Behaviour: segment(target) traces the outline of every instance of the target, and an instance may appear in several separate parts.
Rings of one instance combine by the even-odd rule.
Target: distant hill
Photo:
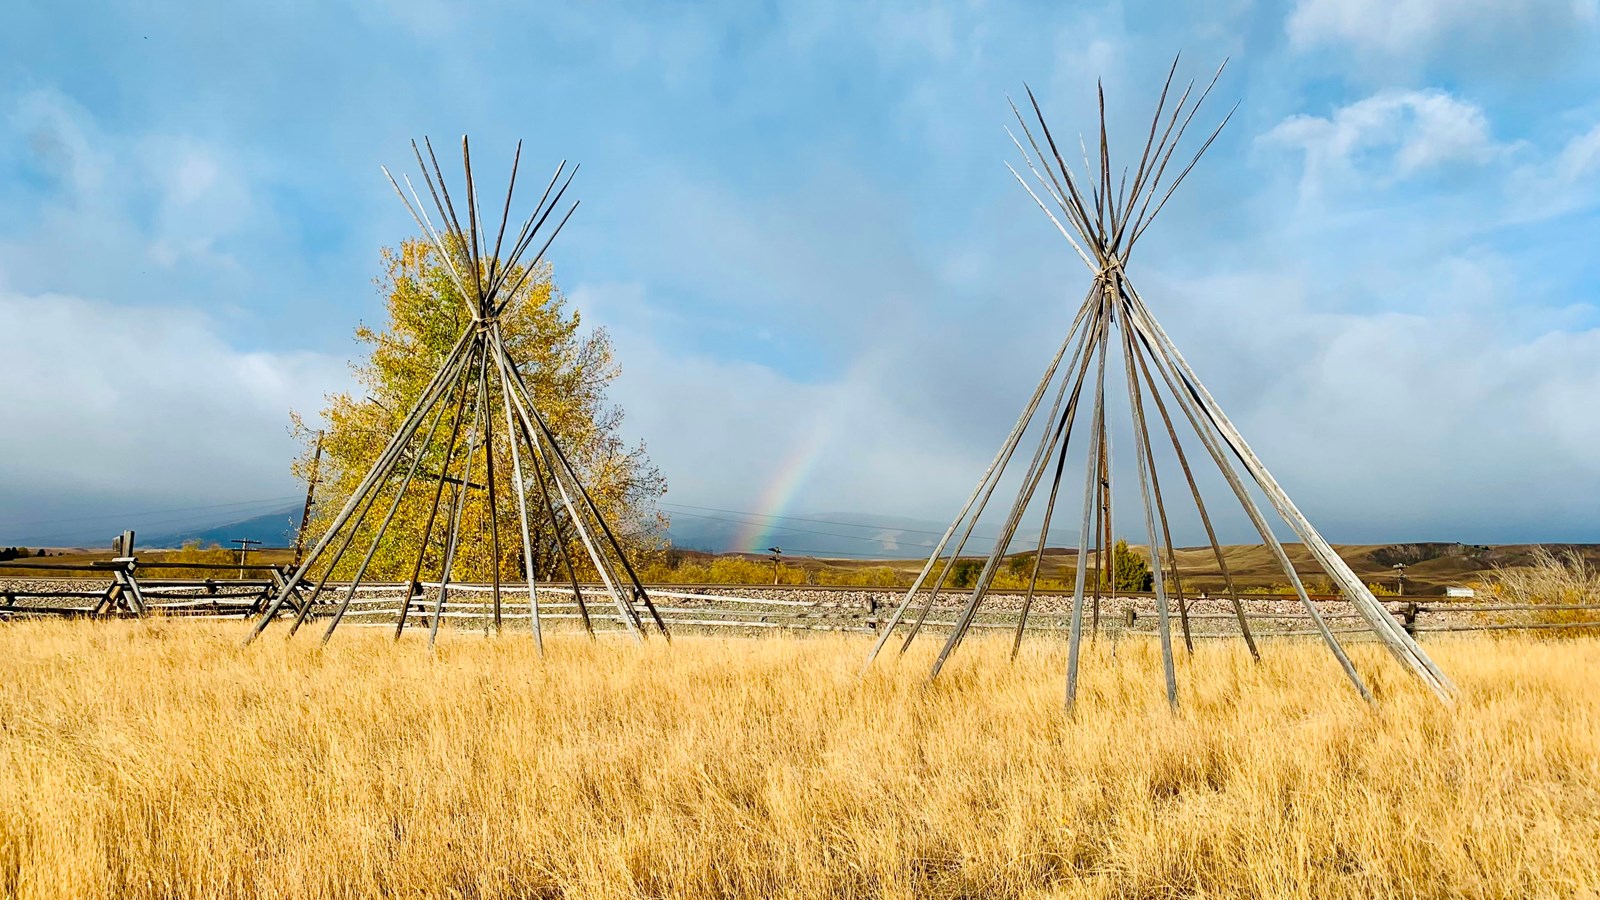
[[[947,523],[896,517],[837,512],[769,519],[763,527],[734,520],[753,517],[708,510],[691,515],[673,510],[668,536],[675,548],[717,554],[749,554],[765,557],[767,546],[780,546],[786,558],[810,557],[834,560],[833,565],[848,568],[885,563],[910,577],[944,532]],[[1397,582],[1396,563],[1404,563],[1407,592],[1422,595],[1442,593],[1446,586],[1462,585],[1497,567],[1514,568],[1531,565],[1536,544],[1487,546],[1447,542],[1335,545],[1338,552],[1362,580],[1393,588]],[[1240,587],[1271,587],[1285,580],[1273,556],[1260,544],[1225,546],[1224,555]],[[1053,531],[1041,571],[1047,577],[1065,577],[1074,566],[1076,535]],[[1206,585],[1221,586],[1210,547],[1187,547],[1179,550],[1179,568]],[[1600,544],[1546,544],[1550,551],[1576,554],[1593,566],[1600,566]],[[1300,573],[1316,573],[1320,569],[1307,548],[1295,542],[1284,546]],[[962,555],[979,558],[990,550],[993,531],[982,527]],[[1023,530],[1011,547],[1019,551],[1038,537]]]
[[[914,558],[929,553],[945,526],[934,522],[896,517],[843,513],[832,513],[771,519],[761,524],[737,521],[748,516],[688,513],[672,510],[668,536],[675,547],[716,553],[762,552],[774,544],[795,555],[853,558],[882,557]]]
[[[927,556],[943,534],[949,522],[850,512],[829,512],[778,518],[772,516],[757,525],[749,515],[714,511],[683,511],[668,509],[671,521],[667,536],[676,548],[717,553],[764,553],[768,546],[780,546],[786,554],[842,558],[914,559]],[[969,545],[971,552],[986,552],[991,545],[996,526],[980,528]],[[1076,541],[1074,536],[1058,530],[1052,533],[1053,543]],[[1037,530],[1021,529],[1017,541],[1037,540]]]
[[[179,547],[189,540],[199,540],[203,545],[213,543],[227,548],[233,539],[251,539],[261,541],[264,547],[288,547],[294,543],[302,511],[299,505],[221,525],[151,534],[137,533],[136,546],[150,549]]]
[[[1399,588],[1394,563],[1405,562],[1405,594],[1416,596],[1439,595],[1449,586],[1467,586],[1495,568],[1517,569],[1533,565],[1539,547],[1562,556],[1574,554],[1592,568],[1600,568],[1600,544],[1484,545],[1431,542],[1376,545],[1334,545],[1335,550],[1362,581],[1392,590]],[[1259,544],[1222,546],[1221,550],[1239,590],[1284,588],[1286,579],[1269,549]],[[811,555],[784,547],[788,564],[836,570],[886,566],[896,570],[904,584],[919,570],[923,560],[890,554],[878,559],[854,556],[804,560]],[[1193,590],[1220,591],[1225,586],[1210,546],[1178,548],[1178,569]],[[1312,577],[1308,584],[1314,592],[1332,590],[1308,548],[1298,543],[1285,543],[1285,549],[1299,574]],[[1076,549],[1053,546],[1046,548],[1040,571],[1043,578],[1069,581],[1075,567]],[[982,557],[982,551],[962,555],[970,560]],[[764,553],[746,553],[747,558],[763,559]],[[693,562],[705,562],[701,554],[690,554]],[[1135,545],[1134,552],[1144,556],[1145,549]]]

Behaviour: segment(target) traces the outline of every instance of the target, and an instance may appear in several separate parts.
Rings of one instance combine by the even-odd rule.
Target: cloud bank
[[[1007,429],[1082,298],[1086,273],[1006,172],[1005,97],[1031,85],[1064,135],[1093,120],[1095,77],[1105,80],[1117,157],[1133,154],[1172,51],[1184,48],[1180,73],[1208,79],[1212,60],[1234,57],[1217,95],[1241,111],[1141,245],[1133,270],[1145,296],[1275,473],[1333,539],[1599,539],[1600,456],[1590,398],[1600,383],[1600,269],[1591,238],[1600,222],[1600,62],[1578,51],[1597,34],[1594,2],[1471,3],[1302,0],[1288,9],[1219,3],[1154,14],[1137,4],[792,4],[775,10],[495,10],[458,20],[433,3],[332,5],[310,24],[295,7],[183,16],[109,8],[54,25],[24,9],[0,49],[24,77],[0,96],[0,203],[17,213],[0,223],[0,340],[10,387],[0,401],[0,522],[42,522],[95,512],[289,497],[287,414],[345,386],[351,327],[377,318],[377,247],[404,239],[412,227],[375,168],[405,161],[407,136],[471,133],[488,158],[527,137],[524,160],[583,159],[583,208],[554,251],[557,277],[588,321],[614,333],[624,373],[613,394],[671,484],[670,502],[766,513],[858,511],[941,520],[954,512]],[[440,56],[441,39],[482,52]]]

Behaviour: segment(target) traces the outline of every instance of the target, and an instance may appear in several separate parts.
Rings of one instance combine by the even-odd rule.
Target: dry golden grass
[[[20,898],[113,897],[1134,896],[1590,896],[1600,882],[1600,642],[1471,639],[1431,645],[1463,689],[1454,708],[1427,697],[1371,647],[1356,648],[1382,705],[1363,707],[1320,646],[1272,642],[1260,667],[1232,647],[1206,646],[1184,672],[1183,713],[1165,711],[1152,644],[1094,647],[1077,720],[1062,713],[1062,648],[1042,641],[1009,666],[1002,642],[971,641],[931,689],[923,688],[927,649],[858,678],[862,639],[679,639],[672,647],[556,637],[542,663],[526,637],[449,637],[432,656],[421,642],[342,632],[327,650],[274,633],[240,651],[238,626],[153,621],[117,623],[24,623],[0,626],[0,892]]]
[[[1600,633],[1600,628],[1579,628],[1582,624],[1600,621],[1600,610],[1583,608],[1600,603],[1600,570],[1588,564],[1582,555],[1574,551],[1555,553],[1544,546],[1533,551],[1531,565],[1518,568],[1497,568],[1480,581],[1477,587],[1483,600],[1538,607],[1532,610],[1490,614],[1490,620],[1506,623],[1538,623],[1553,627],[1541,633],[1550,637],[1566,637],[1578,632],[1591,634]]]

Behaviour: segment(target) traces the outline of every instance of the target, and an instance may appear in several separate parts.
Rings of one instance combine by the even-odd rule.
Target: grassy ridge
[[[922,685],[931,645],[858,678],[864,639],[678,639],[671,647],[557,637],[541,663],[527,638],[447,637],[437,652],[372,633],[341,634],[328,648],[270,638],[241,652],[237,626],[151,621],[104,623],[31,622],[0,626],[0,897],[313,896],[625,897],[644,896],[1571,896],[1600,887],[1600,643],[1471,639],[1431,645],[1464,691],[1454,708],[1428,698],[1370,646],[1353,648],[1383,702],[1369,710],[1354,697],[1322,648],[1274,642],[1258,667],[1234,647],[1208,646],[1181,670],[1184,712],[1166,713],[1153,643],[1092,647],[1077,720],[1062,713],[1062,647],[1039,641],[1009,666],[1003,642],[972,639],[931,689]]]

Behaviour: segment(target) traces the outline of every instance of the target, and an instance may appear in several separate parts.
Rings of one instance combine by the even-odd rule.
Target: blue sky
[[[878,4],[575,5],[291,2],[259,6],[21,2],[0,11],[0,290],[0,542],[66,540],[124,527],[115,513],[227,504],[209,516],[288,505],[288,409],[315,412],[323,394],[345,386],[354,324],[379,318],[378,248],[408,237],[412,225],[377,166],[407,167],[410,137],[471,134],[480,171],[499,173],[520,137],[530,173],[579,160],[581,209],[552,252],[559,283],[588,320],[611,331],[625,372],[612,393],[670,482],[669,502],[768,513],[863,512],[941,520],[954,512],[1019,408],[1085,289],[1081,265],[1007,173],[1006,97],[1030,83],[1059,131],[1090,129],[1094,79],[1105,79],[1116,151],[1131,156],[1171,55],[1182,50],[1181,75],[1201,78],[1232,57],[1203,122],[1240,103],[1234,120],[1143,242],[1132,268],[1152,306],[1274,472],[1333,540],[1600,540],[1600,253],[1600,13],[1592,0],[1303,0],[1279,4]]]

